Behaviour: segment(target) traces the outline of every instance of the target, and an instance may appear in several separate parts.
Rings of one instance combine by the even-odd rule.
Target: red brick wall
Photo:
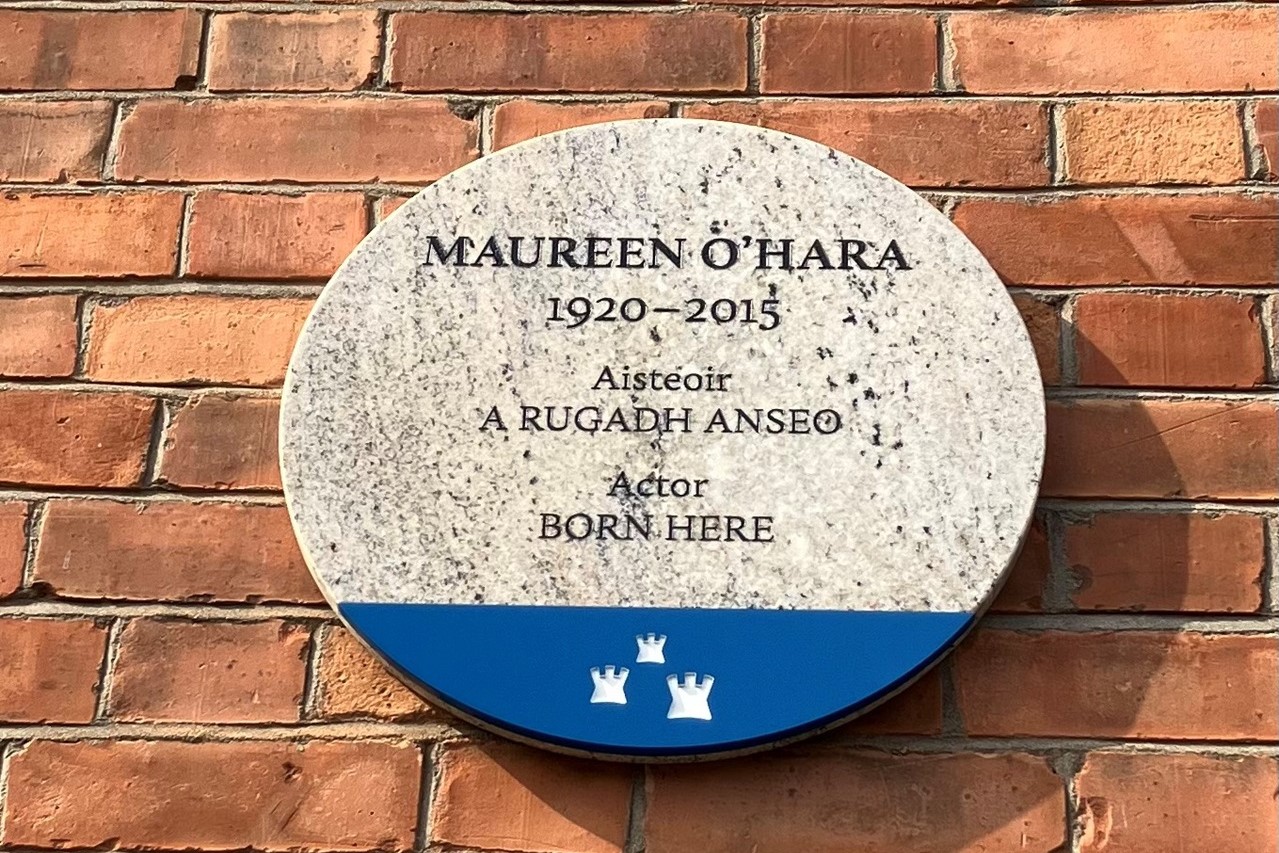
[[[1036,4],[884,0],[883,7],[738,5],[407,9],[404,1],[318,5],[46,2],[0,9],[0,842],[4,849],[87,848],[304,851],[433,850],[826,853],[1075,852],[1276,853],[1279,453],[1279,193],[1279,19],[1274,5],[1229,2]],[[566,760],[485,737],[415,700],[368,658],[322,606],[289,533],[274,455],[278,388],[295,334],[323,280],[373,223],[416,189],[470,159],[540,132],[608,118],[671,115],[758,122],[815,138],[865,159],[929,195],[984,250],[1007,281],[1033,333],[1048,387],[1050,448],[1037,527],[995,611],[957,653],[906,693],[863,721],[778,753],[702,766],[631,767]]]

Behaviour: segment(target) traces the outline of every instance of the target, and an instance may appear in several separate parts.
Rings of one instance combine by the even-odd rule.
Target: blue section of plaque
[[[511,733],[573,749],[622,755],[675,755],[727,751],[779,740],[841,720],[905,683],[949,649],[968,627],[973,614],[962,612],[867,612],[348,603],[338,607],[343,617],[386,661],[451,707]],[[664,635],[663,663],[637,663],[637,636]],[[697,713],[701,700],[712,719],[667,718],[676,704],[687,713]],[[683,689],[685,673],[696,674],[690,689]],[[622,667],[629,671],[623,684],[616,684]]]

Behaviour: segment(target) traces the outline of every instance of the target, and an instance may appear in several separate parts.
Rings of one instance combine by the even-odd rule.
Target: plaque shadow
[[[1213,612],[1188,599],[1190,513],[1175,501],[1202,497],[1188,493],[1163,434],[1138,399],[1098,392],[1053,394],[1048,401],[1048,448],[1039,504],[1021,554],[989,608],[950,656],[866,714],[814,737],[769,752],[698,763],[659,763],[636,769],[563,757],[531,762],[522,747],[493,749],[493,759],[561,822],[602,840],[617,835],[616,797],[606,806],[601,794],[623,772],[634,780],[624,849],[660,853],[697,849],[710,853],[865,850],[899,853],[944,853],[1012,849],[1025,853],[1061,853],[1082,833],[1104,832],[1104,804],[1080,801],[1071,783],[1088,751],[1143,736],[1141,712],[1148,690],[1170,661],[1159,645],[1128,642],[1151,626],[1140,621],[1143,614]],[[1064,538],[1120,512],[1135,522],[1136,539],[1116,544],[1132,574],[1133,601],[1124,602],[1125,577],[1110,574],[1104,581],[1111,593],[1099,597],[1090,567],[1072,562]],[[990,783],[983,759],[1030,765],[1032,784]],[[1123,375],[1087,338],[1063,324],[1059,336],[1117,378]],[[1053,707],[1081,707],[1084,688],[1109,700],[1107,706],[1054,727]],[[988,679],[992,708],[974,716],[983,677]],[[1036,636],[1045,642],[986,643],[996,635]],[[1096,475],[1109,467],[1134,473],[1130,482]],[[1008,684],[1013,673],[1027,674],[1032,684]],[[1086,649],[1073,648],[1072,634],[1089,638]],[[1138,598],[1142,590],[1158,592],[1145,607]],[[546,760],[564,771],[548,771]]]

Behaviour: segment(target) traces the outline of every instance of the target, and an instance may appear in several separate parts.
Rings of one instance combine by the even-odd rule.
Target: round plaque
[[[292,358],[281,410],[281,458],[287,504],[304,554],[322,589],[348,626],[415,689],[463,717],[519,739],[567,751],[635,759],[724,754],[775,744],[834,725],[871,707],[915,679],[963,635],[994,595],[1030,521],[1044,448],[1043,399],[1032,346],[1011,300],[985,259],[941,212],[887,175],[828,147],[770,130],[705,121],[646,120],[603,124],[542,137],[473,162],[424,190],[372,232],[341,267],[316,303]]]

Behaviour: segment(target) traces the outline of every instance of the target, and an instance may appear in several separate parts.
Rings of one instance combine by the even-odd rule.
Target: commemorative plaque
[[[993,597],[1030,520],[1045,444],[1042,392],[1029,338],[1001,282],[972,244],[930,203],[885,175],[825,146],[774,131],[713,122],[647,119],[598,125],[538,138],[472,163],[425,189],[371,233],[339,270],[316,304],[291,361],[281,410],[281,456],[287,503],[308,564],[343,621],[412,687],[460,716],[518,739],[572,752],[638,760],[731,754],[783,742],[852,718],[911,682],[954,644]]]

